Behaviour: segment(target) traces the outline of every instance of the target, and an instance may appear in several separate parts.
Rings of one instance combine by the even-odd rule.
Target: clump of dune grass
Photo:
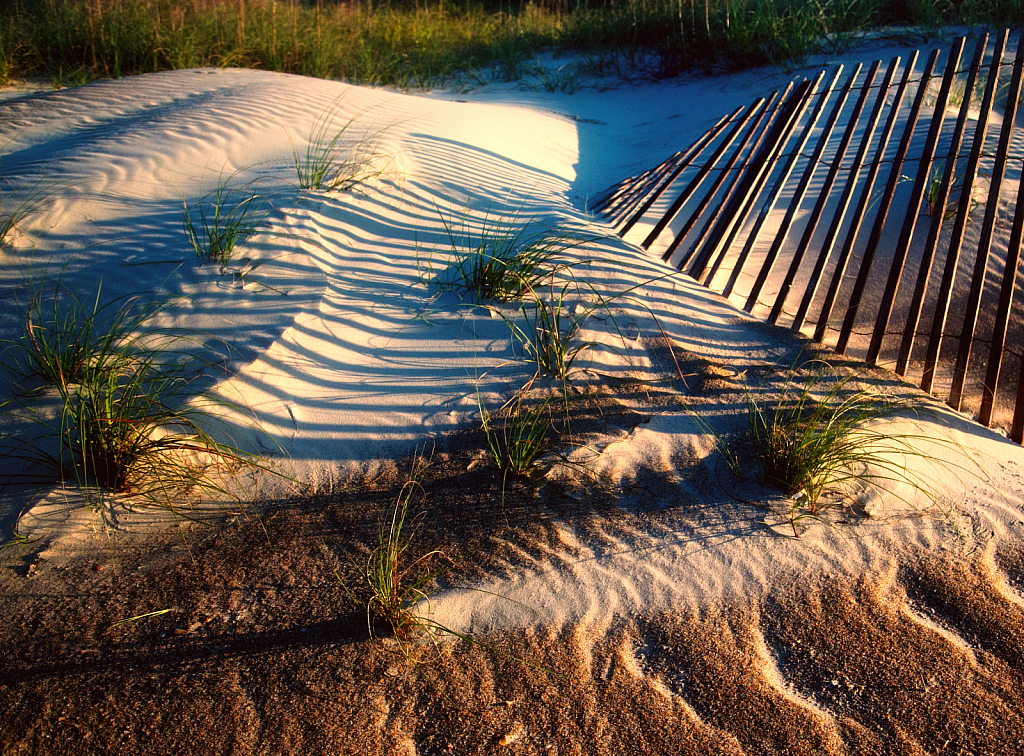
[[[930,411],[925,404],[896,396],[859,371],[841,372],[825,361],[813,360],[786,370],[780,389],[745,387],[749,445],[760,482],[778,489],[789,497],[788,519],[796,536],[798,522],[806,517],[820,519],[826,509],[848,502],[854,505],[868,495],[891,499],[922,509],[938,504],[940,494],[933,479],[921,471],[936,463],[944,474],[954,474],[962,468],[952,463],[940,462],[929,450],[944,442],[927,434],[896,429],[893,423],[913,422]],[[742,445],[724,449],[734,472],[740,472],[745,455]],[[926,507],[914,504],[915,497],[927,501]],[[721,446],[726,442],[716,434],[715,441]]]
[[[432,281],[444,289],[471,296],[481,302],[506,302],[522,299],[544,280],[567,265],[564,254],[590,241],[588,237],[548,226],[534,218],[524,216],[521,210],[505,214],[493,214],[489,209],[479,221],[472,220],[468,208],[458,217],[439,212],[448,241],[447,266]],[[432,267],[433,252],[427,264],[428,272]]]
[[[153,313],[151,307],[145,307],[137,297],[103,302],[101,282],[94,295],[84,302],[59,281],[51,285],[30,285],[27,303],[21,309],[21,336],[5,344],[2,352],[4,369],[20,384],[34,379],[53,386],[64,386],[81,383],[89,372],[101,372],[113,361],[124,358],[142,346],[137,343],[140,329]]]
[[[378,541],[368,557],[364,572],[369,593],[366,603],[368,616],[384,621],[399,639],[408,640],[415,631],[447,630],[431,620],[423,617],[416,611],[417,605],[427,600],[430,587],[436,578],[446,570],[450,562],[441,550],[433,549],[414,559],[406,559],[416,536],[416,529],[409,524],[409,503],[420,489],[418,481],[410,481],[403,488],[390,515],[381,521]]]
[[[524,406],[522,392],[519,392],[497,421],[491,414],[478,396],[478,404],[481,416],[481,428],[485,435],[491,460],[504,477],[528,478],[538,471],[540,458],[550,449],[549,433],[552,425],[549,415],[549,400],[537,403],[534,407]]]
[[[434,635],[441,632],[473,642],[473,640],[422,615],[421,610],[428,599],[436,579],[451,567],[452,561],[439,549],[429,550],[415,557],[411,557],[419,532],[410,513],[410,505],[424,493],[419,478],[427,464],[418,454],[414,458],[410,478],[402,487],[394,504],[379,524],[377,540],[363,565],[353,563],[360,577],[360,584],[350,587],[344,582],[335,568],[335,576],[351,599],[366,610],[368,629],[372,636],[375,619],[385,623],[397,639],[404,644],[419,634]]]
[[[252,236],[269,215],[271,208],[268,198],[259,191],[254,181],[236,185],[233,181],[234,176],[222,177],[215,189],[202,197],[191,206],[181,197],[183,230],[190,245],[197,257],[224,265],[231,260],[236,246]]]
[[[496,648],[469,634],[458,631],[428,616],[430,598],[436,587],[436,581],[455,564],[441,549],[424,549],[417,544],[425,537],[410,511],[413,503],[423,495],[421,480],[430,462],[417,454],[413,458],[410,479],[403,485],[393,505],[380,521],[376,540],[363,564],[348,557],[359,577],[358,584],[351,586],[345,583],[336,567],[331,566],[336,578],[348,597],[357,605],[366,610],[369,635],[374,635],[374,621],[385,624],[399,643],[407,659],[414,662],[410,644],[422,637],[435,643],[446,635],[498,654]],[[512,599],[480,589],[471,589],[509,601],[528,611],[535,610]],[[550,674],[559,674],[515,656],[511,658],[532,668]],[[328,558],[332,557],[325,543],[324,550]]]
[[[346,120],[339,116],[345,100],[343,96],[335,101],[313,122],[304,152],[293,148],[293,157],[300,188],[304,190],[338,192],[351,190],[367,182],[385,175],[391,167],[392,159],[380,151],[380,141],[384,133],[383,129],[367,131],[358,127],[356,122],[366,117],[366,109]]]
[[[580,340],[579,334],[585,323],[599,311],[604,311],[613,327],[618,330],[617,324],[611,314],[610,304],[636,287],[609,297],[603,297],[590,287],[585,288],[570,274],[566,279],[552,274],[544,286],[528,288],[526,300],[520,307],[517,316],[508,316],[504,312],[496,311],[509,327],[512,339],[522,351],[522,359],[534,366],[538,375],[546,375],[559,381],[565,385],[577,359],[587,351],[600,345],[595,342]],[[585,306],[582,301],[585,292],[595,301]]]
[[[101,304],[101,289],[84,301],[61,284],[36,288],[24,312],[22,335],[1,345],[12,381],[21,386],[7,410],[32,431],[4,441],[8,454],[28,464],[28,479],[70,481],[81,487],[91,504],[100,509],[107,494],[125,495],[176,511],[201,499],[236,500],[240,495],[239,475],[273,471],[267,460],[242,450],[231,441],[232,423],[253,424],[242,407],[197,390],[212,363],[200,356],[203,346],[201,334],[149,327],[148,322],[158,305],[142,306],[137,297]]]
[[[520,390],[509,404],[502,408],[497,419],[489,412],[478,393],[478,403],[481,419],[481,429],[485,436],[489,458],[502,477],[501,497],[503,503],[508,479],[534,480],[546,469],[541,459],[552,450],[551,438],[552,422],[550,415],[550,399],[540,402],[531,407],[524,405],[525,390]]]
[[[558,287],[552,282],[548,298],[544,298],[532,289],[532,299],[520,309],[524,324],[509,320],[513,337],[520,345],[525,359],[535,365],[538,371],[561,381],[566,381],[577,358],[592,345],[587,342],[578,342],[576,337],[583,324],[593,312],[589,309],[578,312],[567,296],[571,284],[567,282]]]

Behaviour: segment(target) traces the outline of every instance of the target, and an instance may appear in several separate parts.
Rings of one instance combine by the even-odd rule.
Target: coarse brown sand
[[[401,643],[367,621],[333,571],[359,594],[359,567],[412,464],[407,460],[377,466],[373,475],[214,524],[143,536],[114,531],[77,550],[10,549],[3,553],[0,694],[0,751],[6,754],[189,753],[345,754],[1024,754],[1024,606],[1018,590],[1024,575],[1024,532],[977,548],[905,550],[879,572],[781,570],[763,594],[551,623],[533,623],[472,635],[476,645],[448,638]],[[603,534],[658,529],[684,515],[685,507],[627,504],[618,487],[592,482],[586,495],[557,483],[508,482],[502,507],[500,478],[480,459],[478,430],[449,436],[434,449],[415,503],[419,528],[414,550],[442,549],[456,566],[442,579],[446,585],[473,585],[550,557],[568,526],[599,541]],[[579,433],[636,430],[646,418],[619,395],[591,397],[574,407]],[[125,618],[166,609],[166,614],[121,624]],[[774,542],[793,541],[764,528]],[[649,408],[665,398],[646,394]]]

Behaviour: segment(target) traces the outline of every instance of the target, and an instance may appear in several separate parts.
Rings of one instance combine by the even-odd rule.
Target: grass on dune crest
[[[394,171],[394,159],[382,152],[381,143],[387,127],[365,127],[362,123],[372,108],[362,110],[346,120],[341,115],[345,99],[343,95],[330,104],[312,123],[304,151],[293,147],[293,158],[300,189],[313,191],[340,192],[356,189],[361,185]]]
[[[420,88],[480,81],[483,76],[518,81],[536,70],[532,63],[547,50],[582,53],[580,68],[558,71],[557,89],[572,92],[579,74],[639,73],[667,77],[693,67],[735,68],[800,61],[808,55],[848,47],[862,31],[892,25],[936,27],[942,25],[1017,24],[1024,15],[1024,0],[970,0],[941,4],[926,0],[709,0],[685,3],[669,0],[628,0],[620,3],[580,1],[566,4],[485,2],[356,4],[303,0],[48,0],[0,5],[0,82],[23,76],[47,76],[57,87],[78,84],[92,79],[203,66],[239,66],[345,80],[360,84]]]

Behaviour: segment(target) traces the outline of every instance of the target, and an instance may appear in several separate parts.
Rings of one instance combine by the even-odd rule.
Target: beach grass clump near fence
[[[320,0],[23,0],[0,5],[0,83],[16,77],[46,76],[58,86],[152,71],[210,66],[240,66],[344,80],[360,84],[420,88],[478,81],[483,77],[519,80],[530,72],[538,55],[550,50],[580,53],[583,71],[594,73],[636,73],[665,77],[693,67],[735,68],[800,60],[813,53],[844,49],[864,30],[894,25],[1017,24],[1024,15],[1024,0],[968,0],[956,3],[935,3],[928,0],[629,0],[613,3],[606,0],[543,0],[539,3],[404,0],[382,4]]]
[[[442,288],[473,297],[482,302],[508,302],[521,299],[533,293],[534,288],[558,271],[568,267],[564,254],[593,239],[538,222],[537,218],[525,217],[520,208],[508,215],[486,212],[480,221],[471,221],[468,208],[461,216],[440,214],[448,244],[446,268],[432,280]],[[427,277],[433,273],[433,250],[425,263]]]
[[[973,465],[952,461],[960,456],[957,445],[913,428],[915,418],[932,414],[930,406],[923,401],[898,397],[861,371],[845,372],[824,361],[813,359],[785,371],[781,386],[746,387],[748,438],[760,482],[780,490],[791,498],[787,516],[796,535],[798,522],[805,518],[819,519],[827,508],[873,496],[895,500],[918,510],[940,507],[941,479],[956,478],[960,472],[973,473]],[[733,471],[740,474],[744,448],[728,448],[717,434],[716,441],[730,459]]]

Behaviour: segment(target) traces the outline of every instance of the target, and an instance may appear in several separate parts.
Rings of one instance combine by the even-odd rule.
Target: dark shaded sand
[[[91,754],[102,753],[249,754],[1024,754],[1024,607],[1013,591],[1024,579],[1024,542],[1005,540],[991,554],[913,553],[887,575],[796,575],[775,585],[765,599],[609,618],[602,629],[576,622],[563,627],[512,628],[476,638],[488,648],[456,641],[399,643],[379,629],[371,638],[365,616],[337,581],[333,567],[355,588],[357,571],[346,552],[359,561],[401,486],[405,461],[356,486],[267,506],[260,518],[159,536],[121,537],[74,556],[40,563],[29,549],[3,553],[0,689],[0,751],[6,754]],[[654,525],[667,511],[622,509],[611,495],[567,496],[565,489],[510,483],[503,511],[487,505],[500,495],[500,479],[472,459],[481,439],[469,432],[449,438],[424,477],[420,548],[439,546],[458,564],[444,580],[458,584],[505,571],[518,554],[544,551],[554,543],[556,522],[597,530],[619,521]],[[606,411],[602,422],[626,427],[639,421],[636,413]],[[122,619],[166,607],[170,614],[118,625]]]

